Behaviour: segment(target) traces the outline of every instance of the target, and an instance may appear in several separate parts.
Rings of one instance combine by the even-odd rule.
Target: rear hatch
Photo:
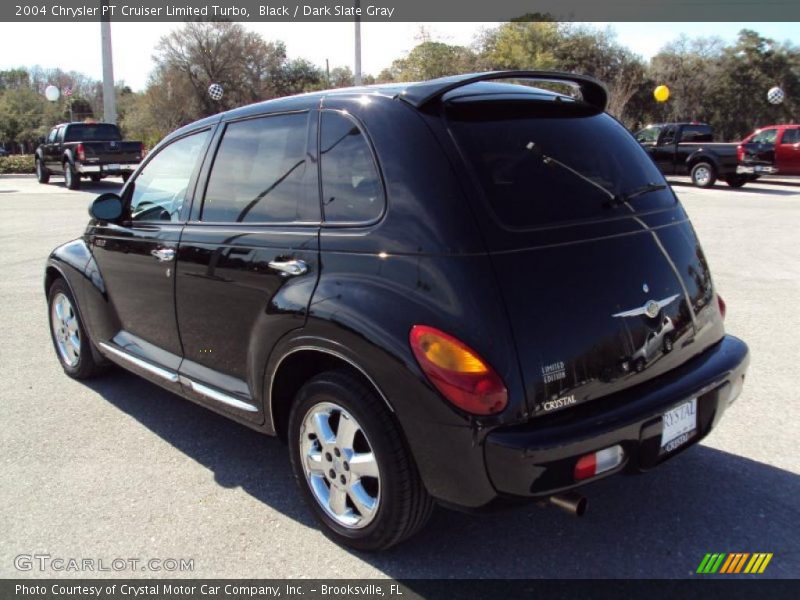
[[[657,168],[635,140],[614,118],[573,100],[547,96],[537,101],[491,100],[467,95],[447,103],[447,123],[472,178],[475,204],[514,336],[529,407],[536,414],[548,413],[597,399],[653,378],[673,369],[721,339],[723,328],[706,260],[688,218]]]

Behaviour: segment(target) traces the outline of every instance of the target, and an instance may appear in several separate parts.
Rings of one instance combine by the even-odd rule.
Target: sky
[[[59,67],[66,71],[76,70],[96,79],[102,79],[99,23],[73,23],[68,25],[53,23],[0,23],[0,69],[37,65],[47,68]],[[480,30],[496,25],[492,23],[378,23],[362,22],[362,72],[376,75],[396,58],[406,55],[419,41],[422,27],[435,40],[453,44],[469,45]],[[668,43],[684,33],[691,37],[718,36],[725,40],[733,40],[742,28],[754,29],[763,35],[782,41],[788,40],[800,45],[800,28],[798,23],[593,23],[599,27],[609,27],[616,32],[618,41],[647,60]],[[258,32],[267,39],[279,39],[285,41],[290,58],[306,58],[321,67],[328,58],[331,68],[347,65],[353,68],[354,56],[353,23],[246,23],[245,27]],[[151,55],[160,37],[181,24],[177,23],[118,23],[112,23],[114,74],[117,82],[123,81],[135,90],[144,89],[153,64]],[[65,34],[69,41],[69,52],[63,52]]]

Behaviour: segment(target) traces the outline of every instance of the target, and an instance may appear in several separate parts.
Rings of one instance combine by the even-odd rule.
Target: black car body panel
[[[429,86],[403,98],[404,86],[379,86],[317,93],[270,101],[209,118],[172,133],[152,151],[120,193],[126,207],[145,189],[150,162],[171,148],[192,147],[183,182],[169,202],[138,222],[132,209],[114,223],[92,219],[83,237],[55,250],[48,261],[47,282],[63,276],[73,289],[91,340],[101,355],[179,394],[265,433],[285,435],[287,406],[297,388],[294,373],[307,372],[316,362],[354,369],[377,392],[395,417],[428,493],[445,504],[473,508],[487,505],[500,495],[545,495],[560,489],[577,456],[552,455],[547,443],[558,433],[557,447],[594,448],[608,439],[610,419],[625,419],[621,438],[628,446],[633,429],[711,381],[718,387],[742,377],[747,364],[746,346],[724,335],[722,319],[704,255],[686,215],[670,189],[659,187],[633,200],[622,197],[628,188],[605,193],[587,188],[576,193],[592,210],[571,220],[513,228],[493,213],[491,194],[476,174],[475,155],[455,121],[457,111],[511,111],[535,138],[539,105],[577,127],[588,121],[611,130],[643,172],[624,186],[662,179],[634,138],[593,103],[513,84],[448,82],[433,91]],[[207,219],[215,204],[235,203],[236,185],[214,188],[213,179],[229,133],[279,116],[296,128],[303,155],[278,180],[294,177],[295,194],[314,196],[313,210],[295,219],[246,223],[249,206],[227,222]],[[424,373],[409,344],[410,328],[420,324],[438,328],[468,345],[499,375],[508,392],[508,406],[500,413],[477,417],[447,401]],[[320,164],[334,147],[323,144],[325,119],[348,123],[349,136],[363,141],[359,160],[373,163],[378,179],[363,219],[329,218],[345,201],[330,191]],[[533,484],[533,475],[555,456],[561,462],[551,487]],[[641,312],[652,299],[665,302],[652,317]],[[583,82],[591,97],[596,84]],[[552,403],[569,395],[575,402]]]

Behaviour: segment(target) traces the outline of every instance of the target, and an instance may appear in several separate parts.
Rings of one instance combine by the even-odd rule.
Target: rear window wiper
[[[667,185],[650,182],[621,195],[619,199],[619,203],[624,203],[634,198],[651,192],[666,189]]]
[[[618,201],[617,195],[604,186],[600,184],[566,164],[548,155],[544,154],[539,146],[532,141],[529,141],[525,148],[532,153],[536,157],[542,160],[545,165],[554,164],[571,173],[604,193],[610,199],[610,205],[615,205]]]

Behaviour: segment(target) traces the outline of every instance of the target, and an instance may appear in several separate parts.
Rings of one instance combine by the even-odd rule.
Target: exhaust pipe
[[[586,510],[588,502],[585,497],[575,492],[566,492],[566,493],[554,495],[547,498],[547,503],[572,515],[578,517],[582,516]]]

